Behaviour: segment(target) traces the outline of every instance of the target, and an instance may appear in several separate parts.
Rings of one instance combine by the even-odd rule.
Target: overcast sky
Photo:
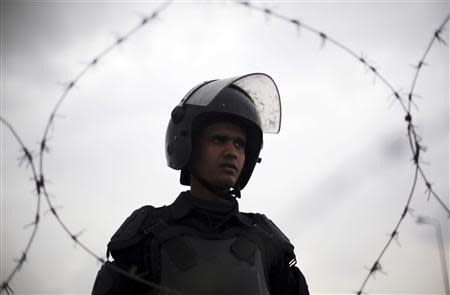
[[[74,233],[86,229],[80,239],[99,255],[104,255],[108,239],[132,211],[146,204],[157,206],[171,203],[184,188],[178,184],[178,172],[165,166],[164,137],[171,110],[193,86],[206,80],[229,77],[254,72],[263,72],[272,76],[280,90],[283,114],[280,134],[266,136],[261,159],[240,201],[241,211],[266,213],[294,243],[300,267],[306,276],[312,293],[351,293],[357,290],[387,240],[402,212],[412,185],[414,168],[408,142],[403,111],[386,86],[353,57],[327,41],[323,44],[317,35],[236,4],[226,2],[212,3],[194,2],[174,2],[159,17],[112,51],[81,79],[61,106],[49,139],[50,152],[45,158],[44,169],[52,199],[64,221]],[[139,22],[142,15],[150,14],[160,4],[153,2],[1,1],[1,116],[12,124],[29,149],[37,151],[50,112],[68,84],[98,54]],[[449,13],[449,1],[373,2],[263,2],[254,5],[272,9],[322,31],[344,44],[369,61],[406,97],[417,65],[435,31]],[[399,244],[393,243],[380,263],[385,274],[378,273],[364,290],[369,293],[424,294],[444,292],[434,227],[416,224],[415,217],[424,215],[436,218],[444,228],[446,248],[448,248],[448,218],[434,199],[427,201],[423,182],[419,181],[411,206],[414,210],[414,217],[408,215],[399,231]],[[10,284],[17,294],[57,294],[90,293],[99,265],[64,233],[44,204],[40,226],[26,263]],[[449,48],[435,43],[417,83],[413,117],[427,149],[424,168],[437,193],[449,204]],[[1,131],[1,281],[6,278],[24,247],[32,228],[22,229],[34,219],[36,203],[30,169],[16,164],[21,149],[3,125]],[[449,41],[447,29],[442,38]]]

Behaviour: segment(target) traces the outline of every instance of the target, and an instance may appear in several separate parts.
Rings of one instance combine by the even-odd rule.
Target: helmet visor
[[[234,85],[245,91],[254,103],[262,124],[262,131],[265,133],[279,133],[281,122],[281,102],[277,86],[271,77],[262,73],[254,73],[247,75],[220,80],[217,80],[206,83],[194,90],[192,94],[188,94],[181,104],[185,103],[193,105],[206,106],[213,100],[222,89],[230,85]]]

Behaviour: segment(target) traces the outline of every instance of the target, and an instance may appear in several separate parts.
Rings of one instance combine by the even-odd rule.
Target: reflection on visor
[[[280,129],[281,119],[281,104],[278,90],[273,80],[269,76],[262,74],[252,74],[254,75],[245,76],[232,83],[247,92],[255,104],[261,120],[263,132],[270,133],[278,133]]]
[[[231,84],[238,86],[248,94],[254,103],[261,120],[262,127],[262,131],[266,133],[279,133],[281,122],[281,104],[278,89],[272,78],[265,74],[258,73],[226,79],[212,81],[200,84],[189,93],[185,97],[180,104],[186,103],[192,105],[207,106],[217,95],[224,88]]]

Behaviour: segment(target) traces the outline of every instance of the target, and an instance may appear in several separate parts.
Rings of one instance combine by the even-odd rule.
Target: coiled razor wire
[[[437,42],[445,44],[442,34],[450,18],[450,14],[446,17],[439,27],[435,30],[426,50],[416,66],[416,71],[406,100],[379,71],[364,57],[357,54],[348,47],[321,31],[302,22],[298,19],[288,17],[278,13],[274,10],[254,5],[247,1],[233,2],[266,15],[294,25],[298,29],[303,29],[318,36],[322,42],[322,46],[328,42],[347,53],[371,71],[392,93],[404,111],[408,138],[414,165],[414,175],[409,195],[399,219],[384,246],[369,270],[356,294],[363,294],[369,279],[377,272],[382,271],[381,260],[392,243],[398,236],[400,226],[410,210],[410,204],[420,175],[427,188],[426,195],[433,197],[450,217],[450,210],[434,190],[421,165],[421,151],[424,151],[424,147],[413,123],[413,117],[411,113],[415,86],[428,54],[433,46]],[[21,139],[10,123],[0,116],[0,121],[13,135],[20,147],[22,154],[20,163],[26,162],[31,169],[37,197],[36,211],[33,221],[28,225],[33,227],[31,234],[22,253],[16,261],[16,265],[1,285],[0,293],[4,291],[8,294],[14,293],[10,285],[11,281],[26,261],[28,253],[35,239],[40,220],[41,208],[41,197],[45,197],[49,210],[69,237],[86,252],[102,264],[106,262],[106,258],[97,255],[86,245],[79,240],[80,233],[75,234],[63,221],[61,216],[51,201],[47,191],[43,165],[45,153],[49,151],[47,144],[50,129],[54,124],[54,120],[61,105],[75,85],[83,78],[86,73],[96,65],[109,53],[118,46],[126,41],[142,28],[154,20],[170,5],[172,1],[166,1],[150,15],[141,18],[140,22],[125,34],[117,38],[115,42],[106,48],[97,55],[68,83],[59,99],[55,105],[49,117],[39,148],[39,172],[35,165],[35,158],[31,150],[26,147]],[[110,264],[112,270],[140,283],[171,294],[182,294],[144,279],[138,274],[133,271],[125,270]]]

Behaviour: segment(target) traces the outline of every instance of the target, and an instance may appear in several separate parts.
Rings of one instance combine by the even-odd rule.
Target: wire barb
[[[71,236],[72,240],[74,240],[77,244],[78,242],[79,235],[80,237],[85,231],[85,229],[83,229],[76,234],[72,234]]]
[[[401,246],[401,245],[399,241],[399,234],[397,230],[395,229],[391,232],[393,233],[387,234],[390,238],[390,239],[395,241],[400,248]]]
[[[426,194],[427,200],[428,201],[430,201],[431,196],[433,192],[432,185],[430,182],[426,181],[426,189],[424,193]]]
[[[442,27],[441,29],[439,29],[435,31],[435,35],[434,35],[437,41],[442,44],[447,45],[447,44],[444,39],[443,39],[441,35],[442,31]]]
[[[36,213],[35,218],[32,222],[29,223],[24,226],[24,229],[26,229],[32,226],[36,226],[39,222],[40,221],[40,217],[39,213]]]
[[[31,152],[25,147],[22,148],[23,155],[19,157],[19,166],[21,166],[25,161],[27,164],[27,168],[33,161],[33,156]]]
[[[1,290],[7,291],[6,292],[8,295],[13,294],[14,294],[14,291],[13,290],[8,283],[9,282],[3,282],[1,288]]]
[[[319,35],[321,39],[321,47],[322,49],[325,45],[326,41],[328,38],[326,34],[322,32],[319,32]]]

